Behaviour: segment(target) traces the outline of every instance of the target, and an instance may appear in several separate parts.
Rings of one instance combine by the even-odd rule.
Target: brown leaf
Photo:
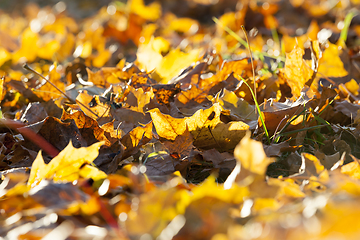
[[[163,143],[167,149],[168,149],[170,154],[174,154],[175,153],[180,155],[181,159],[190,155],[191,151],[194,149],[193,142],[193,138],[191,134],[187,129],[182,135],[178,135],[173,142],[169,141],[164,141]]]
[[[64,149],[68,144],[71,139],[74,146],[77,147],[85,146],[87,145],[86,141],[82,137],[80,131],[76,125],[74,120],[71,120],[63,122],[59,119],[52,117],[47,117],[38,133],[40,135],[46,140],[59,150]]]
[[[77,111],[72,114],[69,114],[65,112],[64,113],[61,119],[61,120],[65,121],[71,119],[75,121],[75,123],[79,130],[82,137],[87,143],[88,147],[89,146],[94,143],[100,141],[104,141],[106,146],[110,146],[111,145],[109,140],[105,137],[103,129],[99,127],[98,123],[93,119],[91,117],[87,116],[81,111]]]

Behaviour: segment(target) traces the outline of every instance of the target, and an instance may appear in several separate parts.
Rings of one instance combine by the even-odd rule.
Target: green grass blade
[[[254,92],[246,81],[240,76],[239,76],[243,82],[247,85],[251,93],[255,103],[257,111],[258,111],[263,128],[264,131],[268,142],[269,144],[271,143],[268,131],[266,127],[264,119],[260,108],[256,98]]]
[[[340,44],[340,45],[345,46],[345,43],[347,39],[349,27],[352,20],[355,15],[356,15],[354,11],[350,11],[346,16],[344,20],[344,26],[342,30],[341,31],[339,40]]]

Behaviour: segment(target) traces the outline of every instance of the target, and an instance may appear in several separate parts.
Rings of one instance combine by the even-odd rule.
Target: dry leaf
[[[234,151],[234,155],[237,161],[241,162],[241,167],[248,170],[253,173],[258,174],[262,176],[265,175],[268,165],[274,160],[267,157],[263,149],[261,142],[250,139],[250,132],[248,131],[244,138],[240,142],[236,147]]]
[[[71,182],[79,179],[80,176],[88,178],[94,177],[99,179],[106,178],[106,174],[100,171],[93,169],[96,167],[90,166],[86,167],[86,170],[82,168],[83,164],[91,164],[95,159],[98,155],[98,150],[103,143],[103,142],[96,143],[88,147],[86,147],[75,149],[70,142],[69,145],[54,158],[53,158],[49,164],[45,164],[42,155],[41,150],[39,153],[33,164],[30,174],[28,185],[29,187],[33,187],[39,184],[42,180],[47,179],[52,179],[55,181],[62,181]]]

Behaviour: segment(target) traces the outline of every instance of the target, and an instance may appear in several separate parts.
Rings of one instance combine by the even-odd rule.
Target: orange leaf
[[[44,85],[39,88],[39,91],[35,91],[35,94],[40,97],[43,98],[44,101],[48,101],[52,99],[57,99],[55,98],[63,97],[63,95],[49,83],[45,83]],[[57,67],[57,63],[55,62],[50,68],[51,70],[48,77],[48,80],[58,87],[58,88],[64,92],[65,92],[65,85],[61,80],[61,75],[58,71]]]

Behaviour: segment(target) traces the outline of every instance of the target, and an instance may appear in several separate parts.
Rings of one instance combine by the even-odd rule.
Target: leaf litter
[[[300,239],[359,239],[360,233],[358,224],[360,187],[359,104],[359,22],[356,0],[332,3],[325,1],[195,1],[154,1],[130,0],[126,1],[88,1],[85,5],[64,1],[47,7],[40,1],[23,5],[15,11],[10,1],[1,2],[0,29],[0,98],[1,102],[0,151],[0,239]]]

